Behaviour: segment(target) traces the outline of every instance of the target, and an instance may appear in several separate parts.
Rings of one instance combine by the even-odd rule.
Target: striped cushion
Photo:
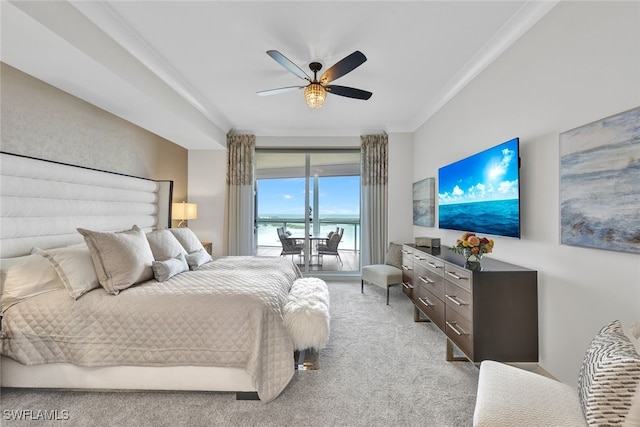
[[[579,394],[586,420],[589,425],[621,425],[630,409],[633,396],[640,383],[640,355],[637,354],[633,345],[625,334],[619,321],[615,321],[601,329],[591,342],[587,350],[578,378]]]

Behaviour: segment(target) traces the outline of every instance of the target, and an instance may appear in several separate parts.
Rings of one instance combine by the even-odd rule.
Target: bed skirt
[[[133,366],[83,367],[67,363],[60,363],[33,365],[24,365],[3,356],[0,360],[0,383],[2,387],[33,388],[95,389],[148,390],[212,391],[243,392],[254,392],[256,389],[250,376],[243,369],[237,368],[206,367],[196,366],[147,367]]]

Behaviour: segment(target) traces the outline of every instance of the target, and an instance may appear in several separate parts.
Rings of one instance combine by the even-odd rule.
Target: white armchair
[[[389,287],[402,283],[402,271],[401,267],[402,259],[402,244],[391,242],[386,255],[385,264],[369,265],[362,267],[361,292],[364,293],[364,283],[367,282],[381,287],[386,288],[386,304],[389,305]]]

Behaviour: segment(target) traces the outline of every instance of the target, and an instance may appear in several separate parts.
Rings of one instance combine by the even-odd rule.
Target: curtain
[[[254,169],[255,135],[237,135],[227,134],[227,158],[225,223],[224,236],[226,247],[225,255],[252,255],[254,251]]]
[[[388,189],[387,185],[388,179],[388,136],[386,133],[377,135],[361,135],[361,157],[362,207],[361,211],[362,221],[362,242],[361,255],[362,265],[383,264],[385,260],[388,236]]]

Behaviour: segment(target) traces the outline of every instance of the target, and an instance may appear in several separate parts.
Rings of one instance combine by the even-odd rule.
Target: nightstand
[[[210,255],[212,255],[212,242],[201,242],[201,243],[204,248],[209,254]]]

